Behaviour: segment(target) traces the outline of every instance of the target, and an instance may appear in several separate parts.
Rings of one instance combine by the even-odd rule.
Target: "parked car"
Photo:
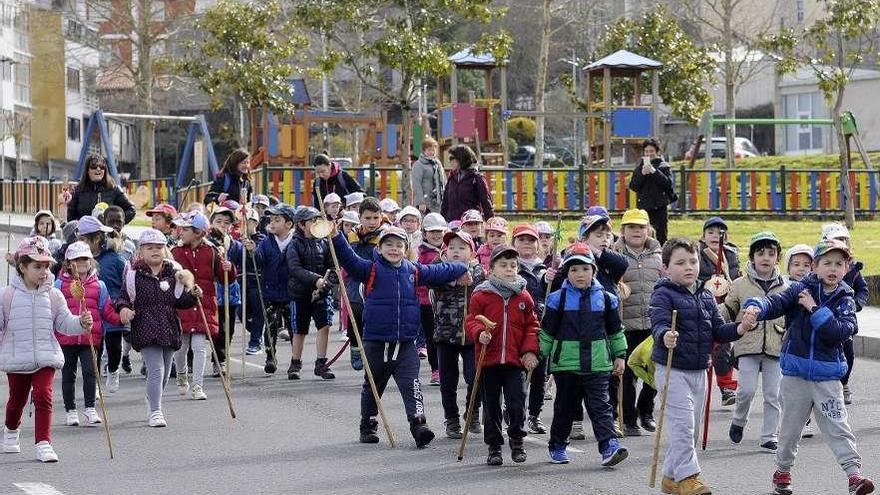
[[[734,137],[734,159],[753,158],[762,155],[747,137]],[[712,158],[726,158],[726,137],[713,137],[709,145]],[[705,158],[705,143],[697,154],[697,159]],[[685,154],[685,159],[690,160],[693,155],[693,144]]]
[[[519,146],[511,156],[508,164],[508,168],[535,168],[535,162],[534,164],[536,150],[534,146]],[[557,160],[557,155],[545,147],[543,158],[544,165],[546,165]]]

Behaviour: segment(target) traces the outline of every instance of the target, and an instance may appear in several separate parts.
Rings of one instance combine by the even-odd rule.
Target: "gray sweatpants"
[[[149,406],[151,412],[161,410],[161,402],[162,394],[170,376],[171,364],[174,353],[174,349],[170,347],[154,346],[148,346],[141,349],[141,353],[145,364],[147,373],[146,386],[146,393]]]
[[[778,359],[763,355],[753,355],[738,357],[738,385],[736,397],[736,403],[732,421],[734,425],[745,427],[747,423],[752,402],[757,390],[759,375],[762,384],[763,404],[763,425],[761,442],[777,441],[777,435],[781,412],[779,394],[782,375]]]
[[[861,458],[856,449],[855,438],[847,421],[847,412],[844,404],[842,384],[837,380],[815,382],[792,376],[783,376],[781,382],[781,392],[783,409],[776,460],[779,471],[789,472],[794,465],[803,428],[812,411],[826,444],[831,448],[838,462],[847,475],[859,473],[861,466]]]
[[[187,354],[191,346],[193,351],[192,372],[192,383],[195,385],[203,386],[203,377],[206,365],[208,343],[205,334],[195,333],[181,333],[181,347],[175,352],[175,359],[176,369],[184,373],[187,368]]]
[[[698,426],[702,423],[703,411],[707,385],[707,370],[684,370],[672,368],[669,379],[669,388],[664,421],[664,430],[667,434],[667,444],[664,457],[662,475],[671,478],[677,482],[701,472],[697,457],[696,446],[699,430]],[[658,392],[662,395],[666,372],[666,366],[657,364],[655,376]]]

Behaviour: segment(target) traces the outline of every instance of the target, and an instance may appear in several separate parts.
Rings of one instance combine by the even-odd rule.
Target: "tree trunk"
[[[542,31],[539,53],[537,81],[535,93],[535,108],[537,112],[541,113],[545,111],[545,90],[549,59],[550,30],[551,14],[551,5],[553,0],[543,0],[543,8]],[[545,119],[543,115],[537,115],[536,122],[535,148],[534,167],[543,167]]]
[[[243,100],[241,97],[237,97],[235,102],[238,109],[238,118],[239,122],[238,129],[238,148],[248,148],[249,140],[248,138],[249,130],[247,125],[248,119],[246,115],[247,110]],[[254,149],[249,151],[252,153],[256,150],[256,142]]]
[[[138,0],[137,27],[138,40],[137,44],[138,66],[136,85],[140,108],[143,113],[154,114],[152,53],[153,39],[150,29],[151,2],[147,0]],[[155,147],[155,138],[156,122],[151,120],[143,120],[141,127],[140,140],[139,179],[151,179],[156,178]]]
[[[839,161],[845,206],[845,215],[844,220],[848,229],[854,229],[855,225],[855,209],[853,193],[849,179],[849,148],[847,140],[843,133],[843,129],[840,120],[840,114],[844,96],[845,88],[840,88],[836,97],[832,117],[837,135],[838,141]]]
[[[729,1],[725,1],[723,7],[725,14],[723,21],[723,28],[724,60],[723,67],[725,82],[725,117],[731,119],[736,117],[736,105],[735,101],[737,66],[733,59],[734,35],[731,24],[732,6]],[[735,165],[735,148],[734,144],[736,133],[734,124],[727,124],[725,128],[725,143],[726,167],[732,169]],[[706,154],[711,154],[711,136],[707,136]]]
[[[15,163],[12,172],[12,180],[19,180],[22,168],[21,147],[21,139],[19,139],[14,141],[15,145]]]

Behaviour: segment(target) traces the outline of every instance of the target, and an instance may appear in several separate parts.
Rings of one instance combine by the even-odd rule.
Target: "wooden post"
[[[603,69],[603,154],[604,164],[605,168],[611,168],[611,121],[610,117],[611,107],[611,71],[608,66]]]
[[[501,143],[503,158],[503,166],[506,167],[510,160],[510,152],[508,144],[508,132],[506,114],[508,107],[507,82],[507,70],[506,66],[502,66],[501,69],[500,91],[501,109],[501,135],[500,139]]]

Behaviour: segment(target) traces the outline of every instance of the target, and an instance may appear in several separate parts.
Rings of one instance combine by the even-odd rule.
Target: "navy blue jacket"
[[[856,312],[861,311],[863,307],[868,304],[869,292],[868,286],[861,273],[863,266],[863,262],[851,261],[849,269],[843,280],[848,285],[854,290],[854,299],[856,306]],[[853,335],[858,334],[858,325],[857,322]]]
[[[414,340],[421,330],[421,312],[415,289],[417,285],[437,286],[449,283],[456,280],[467,272],[467,264],[455,262],[424,265],[404,259],[398,268],[390,264],[374,249],[372,260],[363,259],[355,253],[343,235],[339,234],[333,238],[333,243],[339,262],[352,279],[365,284],[365,302],[363,316],[363,337],[365,341],[396,342],[409,342]]]
[[[290,302],[287,287],[289,275],[284,253],[280,250],[274,235],[270,235],[260,242],[255,251],[255,255],[260,272],[264,298],[268,302]]]
[[[95,258],[99,268],[99,280],[105,283],[111,301],[116,302],[119,298],[122,286],[124,273],[127,264],[122,254],[112,249],[104,248],[102,252]],[[104,324],[104,331],[109,332],[122,331],[124,327],[119,327],[108,324]]]
[[[628,262],[625,256],[606,248],[597,259],[598,270],[596,272],[596,278],[602,285],[604,290],[617,297],[619,296],[618,285],[619,282],[626,272],[628,268]]]
[[[672,310],[678,310],[677,321],[678,340],[673,357],[672,368],[685,370],[704,370],[708,368],[713,341],[723,343],[735,341],[740,337],[737,331],[738,323],[734,322],[725,324],[719,312],[712,294],[699,282],[696,292],[692,293],[689,289],[673,282],[669,278],[663,277],[657,281],[651,297],[650,314],[653,335],[655,340],[652,355],[653,362],[666,366],[668,349],[663,341],[664,334],[671,329]]]
[[[525,289],[533,299],[536,316],[539,321],[543,318],[546,295],[548,288],[544,278],[547,267],[540,261],[530,270],[520,261],[518,273],[526,282]]]
[[[761,310],[759,320],[772,319],[786,316],[786,333],[783,340],[780,364],[783,375],[796,376],[811,381],[821,381],[838,380],[846,374],[848,368],[843,351],[843,344],[852,337],[856,326],[856,303],[853,297],[854,291],[843,282],[830,294],[824,294],[821,283],[815,274],[810,274],[799,282],[795,282],[783,292],[766,297],[749,299],[743,307],[756,306]],[[812,314],[798,303],[799,293],[808,289],[819,308]]]
[[[285,252],[285,257],[289,275],[287,287],[291,300],[311,301],[312,293],[316,287],[316,282],[327,274],[328,270],[333,274],[333,266],[328,241],[324,239],[308,238],[298,227],[292,239]],[[335,278],[328,276],[327,281],[335,280]]]

